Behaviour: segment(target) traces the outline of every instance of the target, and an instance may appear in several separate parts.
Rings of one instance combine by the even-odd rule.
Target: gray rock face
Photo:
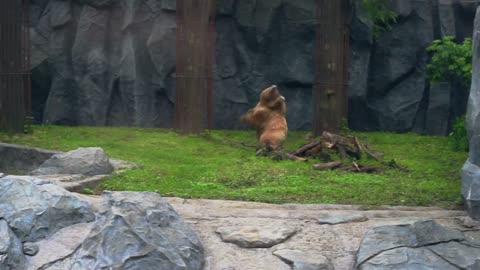
[[[425,1],[395,1],[394,9],[402,23],[394,25],[394,31],[390,31],[383,34],[378,38],[372,55],[371,64],[373,68],[368,79],[368,107],[373,117],[370,121],[374,123],[374,128],[392,131],[406,131],[412,129],[416,115],[419,109],[426,83],[425,79],[426,73],[425,68],[427,57],[425,49],[434,38],[433,19],[432,10]]]
[[[469,158],[466,162],[462,170],[462,196],[465,202],[466,208],[472,218],[480,220],[480,7],[477,11],[474,27],[473,46],[473,74],[466,119],[466,125],[470,144],[470,148]]]
[[[22,244],[20,240],[16,236],[9,227],[6,221],[0,218],[0,269],[5,270],[26,269],[26,259],[22,251]]]
[[[471,163],[470,160],[467,160],[462,169],[462,197],[464,201],[466,209],[469,214],[473,219],[480,220],[480,167],[476,165]]]
[[[60,187],[50,184],[46,184],[39,182],[35,183],[35,178],[26,179],[18,178],[14,176],[5,176],[0,182],[0,218],[5,220],[16,235],[22,241],[35,241],[45,237],[60,229],[78,223],[94,221],[95,216],[91,207],[88,203],[79,199]]]
[[[93,125],[130,125],[172,127],[175,94],[175,1],[77,0],[68,1],[45,0],[32,2],[32,54],[35,115],[45,123]],[[240,115],[257,102],[259,92],[268,85],[277,84],[287,100],[287,118],[290,129],[311,129],[313,119],[312,89],[314,78],[314,63],[316,0],[289,1],[271,0],[243,1],[222,0],[217,2],[214,89],[214,124],[216,128],[247,128],[238,120]],[[374,43],[372,24],[356,2],[351,25],[350,68],[349,81],[350,127],[357,129],[372,129],[429,132],[427,115],[439,104],[429,104],[428,85],[425,78],[426,46],[434,39],[449,34],[461,38],[471,35],[475,3],[459,5],[456,1],[439,1],[394,0],[391,5],[400,18],[391,31],[381,35]],[[442,117],[443,123],[449,123],[456,115],[465,113],[465,100],[456,97],[460,89],[451,89],[450,108],[459,108]]]
[[[297,250],[284,249],[273,252],[273,254],[292,266],[292,270],[334,270],[334,268],[328,259],[322,255],[311,252],[306,252]]]
[[[184,269],[202,269],[204,264],[203,248],[198,238],[191,229],[178,215],[168,203],[155,193],[115,192],[117,193],[105,193],[104,198],[105,210],[99,214],[90,233],[76,253],[69,269],[75,270],[108,268],[117,269],[142,269],[146,270],[167,269],[177,270]]]
[[[431,86],[429,94],[429,103],[426,114],[425,133],[432,135],[443,135],[447,134],[449,130],[448,121],[444,121],[449,118],[451,108],[450,107],[451,102],[450,97],[452,89],[452,85],[447,82],[442,82],[440,83],[436,83]]]
[[[345,223],[354,222],[361,222],[366,221],[369,219],[367,217],[361,214],[326,214],[317,219],[318,224],[327,224],[332,225]]]
[[[113,166],[109,163],[109,158],[101,148],[95,147],[88,148],[81,148],[65,153],[60,153],[53,156],[40,165],[40,166],[31,173],[34,175],[44,175],[67,174],[79,174],[88,176],[109,174],[113,172]]]
[[[27,173],[32,170],[36,168],[46,160],[58,152],[50,151],[42,149],[32,148],[16,145],[10,144],[0,143],[0,171],[4,173],[13,174]]]
[[[473,267],[478,259],[480,259],[480,247],[472,244],[465,240],[465,236],[459,231],[445,228],[432,221],[422,221],[411,224],[391,226],[383,226],[370,229],[365,235],[357,254],[356,267],[363,270],[376,269],[465,269],[469,267]]]
[[[218,228],[216,232],[218,233],[224,242],[231,243],[235,244],[241,247],[250,248],[268,248],[276,245],[283,242],[293,235],[298,231],[297,229],[283,228],[262,228],[247,226],[245,227],[224,227]]]

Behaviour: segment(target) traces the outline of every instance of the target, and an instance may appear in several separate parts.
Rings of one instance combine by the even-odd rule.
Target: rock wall
[[[468,104],[467,117],[466,121],[468,136],[470,144],[470,150],[469,157],[462,170],[462,196],[465,201],[466,209],[473,218],[480,220],[480,8],[477,8],[474,30],[473,47],[473,73],[472,82]]]
[[[172,127],[175,89],[175,0],[32,0],[32,54],[34,110],[35,119],[45,123],[83,125],[128,125]],[[429,86],[425,77],[425,65],[428,58],[425,49],[431,41],[444,35],[454,35],[460,39],[471,35],[476,3],[461,4],[459,0],[394,0],[392,7],[400,16],[390,32],[384,34],[374,41],[372,37],[372,25],[358,6],[354,8],[351,25],[349,123],[352,128],[362,130],[415,131],[446,135],[451,119],[465,112],[467,91],[453,84],[438,90]],[[246,128],[238,119],[241,114],[256,103],[260,91],[268,85],[277,84],[287,100],[287,118],[291,129],[311,129],[313,120],[312,87],[314,76],[315,0],[288,1],[284,0],[217,0],[214,99],[214,128]],[[430,123],[448,123],[440,127]]]

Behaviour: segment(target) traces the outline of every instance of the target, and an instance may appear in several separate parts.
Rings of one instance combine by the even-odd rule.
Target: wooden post
[[[30,93],[29,89],[30,81],[29,52],[29,43],[28,24],[21,25],[29,21],[28,20],[28,2],[24,0],[10,0],[6,1],[0,1],[0,130],[12,132],[22,132],[24,128],[24,123],[26,115],[30,108]]]
[[[188,133],[199,133],[211,125],[212,88],[213,64],[211,60],[214,41],[212,26],[215,10],[215,0],[177,0],[177,36],[176,57],[177,61],[176,72],[176,96],[174,122],[175,128]]]
[[[317,16],[315,60],[315,79],[313,92],[314,104],[314,120],[313,131],[315,136],[319,136],[325,131],[338,132],[342,124],[342,120],[347,118],[347,102],[348,98],[347,94],[348,54],[348,29],[347,24],[349,4],[347,0],[317,0]]]

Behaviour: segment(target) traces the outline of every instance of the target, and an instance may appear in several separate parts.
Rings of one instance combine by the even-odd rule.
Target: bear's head
[[[261,91],[259,105],[265,106],[273,111],[274,111],[278,112],[285,116],[286,111],[286,107],[285,98],[280,94],[278,89],[276,85],[273,85]]]
[[[286,106],[285,99],[279,92],[278,88],[274,85],[263,90],[260,95],[260,99],[256,106],[247,111],[245,114],[240,117],[242,121],[261,129],[269,122],[272,117],[285,117],[286,111]]]

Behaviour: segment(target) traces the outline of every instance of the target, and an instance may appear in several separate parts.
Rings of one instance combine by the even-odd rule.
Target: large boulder
[[[155,193],[120,192],[110,193],[105,191],[103,207],[96,197],[81,196],[88,201],[80,199],[69,192],[44,180],[26,176],[6,176],[0,180],[0,269],[10,270],[19,269],[33,270],[94,269],[137,269],[152,270],[161,269],[202,270],[205,262],[203,246],[193,231],[161,196]],[[93,204],[97,212],[95,217]]]
[[[412,224],[399,225],[375,227],[366,232],[358,251],[355,264],[356,268],[361,270],[382,269],[450,269],[454,270],[463,269],[475,269],[476,262],[480,257],[480,247],[470,244],[461,231],[445,228],[433,221],[419,221]]]
[[[2,143],[0,143],[0,172],[11,174],[25,174],[36,168],[48,159],[59,152],[51,151],[43,149],[33,148],[17,145]]]
[[[466,119],[466,123],[470,147],[469,157],[462,170],[462,196],[465,201],[466,208],[472,218],[480,220],[480,8],[478,9],[474,25],[473,46],[473,74]]]
[[[35,241],[48,236],[62,228],[75,224],[94,221],[95,217],[93,210],[90,204],[76,197],[69,192],[57,186],[40,179],[29,177],[6,176],[0,179],[0,218],[6,221],[11,229],[22,242],[27,241]]]
[[[109,160],[109,158],[101,148],[97,147],[90,147],[88,148],[79,148],[66,153],[59,153],[54,155],[43,163],[36,169],[32,171],[32,175],[44,175],[67,174],[78,174],[90,176],[111,174],[114,169]]]
[[[75,254],[68,269],[76,270],[91,269],[131,269],[154,270],[159,269],[180,270],[202,270],[204,263],[204,251],[201,243],[193,231],[179,216],[169,204],[156,193],[115,192],[115,193],[104,193],[104,209],[98,216],[89,235]]]
[[[23,252],[22,247],[22,243],[12,231],[5,220],[0,219],[0,269],[7,270],[26,269],[27,261]]]

